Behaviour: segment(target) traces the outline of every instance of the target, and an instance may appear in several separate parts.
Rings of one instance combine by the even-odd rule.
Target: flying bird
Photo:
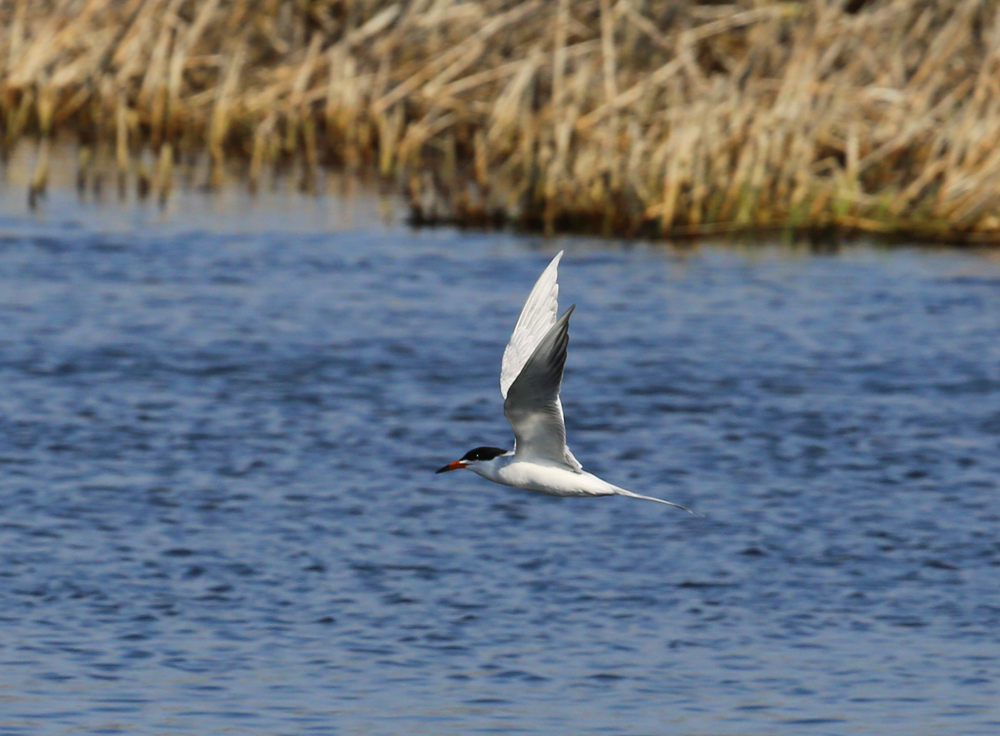
[[[459,459],[435,471],[439,473],[465,468],[493,482],[557,496],[623,496],[662,503],[693,513],[690,509],[662,499],[641,495],[614,485],[584,470],[567,446],[563,412],[559,394],[567,355],[569,321],[575,305],[558,318],[558,296],[557,269],[564,252],[560,251],[539,277],[524,306],[504,353],[501,366],[500,387],[504,400],[504,412],[515,434],[514,450],[485,446],[472,449]]]

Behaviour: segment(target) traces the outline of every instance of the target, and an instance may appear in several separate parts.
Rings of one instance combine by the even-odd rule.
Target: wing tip
[[[551,260],[547,267],[543,270],[543,277],[547,272],[554,271],[555,275],[556,285],[558,280],[558,267],[560,264],[564,251],[560,250]]]

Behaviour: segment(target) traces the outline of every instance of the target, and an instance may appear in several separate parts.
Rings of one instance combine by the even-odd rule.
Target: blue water
[[[164,215],[138,206],[83,203],[56,192],[35,216],[9,191],[0,220],[0,734],[213,734],[997,734],[1000,720],[1000,257],[983,252],[855,247],[824,256],[781,246],[692,248],[407,229],[372,217],[351,221],[329,201],[289,198],[221,202],[190,195]],[[558,499],[490,484],[468,472],[434,476],[433,470],[479,444],[510,445],[497,384],[500,355],[526,294],[550,256],[563,247],[562,307],[577,304],[563,396],[571,448],[587,468],[622,486],[692,506],[707,518],[631,499]]]

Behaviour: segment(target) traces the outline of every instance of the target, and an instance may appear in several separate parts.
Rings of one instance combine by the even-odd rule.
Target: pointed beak
[[[468,463],[459,460],[448,464],[437,470],[435,474],[438,474],[463,468],[467,467]]]

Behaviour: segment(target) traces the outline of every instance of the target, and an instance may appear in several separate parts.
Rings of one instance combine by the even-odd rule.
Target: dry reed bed
[[[42,147],[32,192],[44,190],[48,141],[69,136],[81,142],[81,185],[86,187],[93,160],[112,155],[121,185],[167,194],[178,162],[207,151],[211,165],[206,184],[219,184],[233,162],[252,186],[281,162],[300,162],[303,187],[311,186],[324,165],[371,172],[407,188],[416,219],[487,223],[510,222],[543,229],[682,234],[761,228],[840,228],[951,239],[1000,240],[1000,4],[995,0],[738,0],[726,5],[634,0],[0,0],[0,140],[5,151],[26,136],[37,136]]]

